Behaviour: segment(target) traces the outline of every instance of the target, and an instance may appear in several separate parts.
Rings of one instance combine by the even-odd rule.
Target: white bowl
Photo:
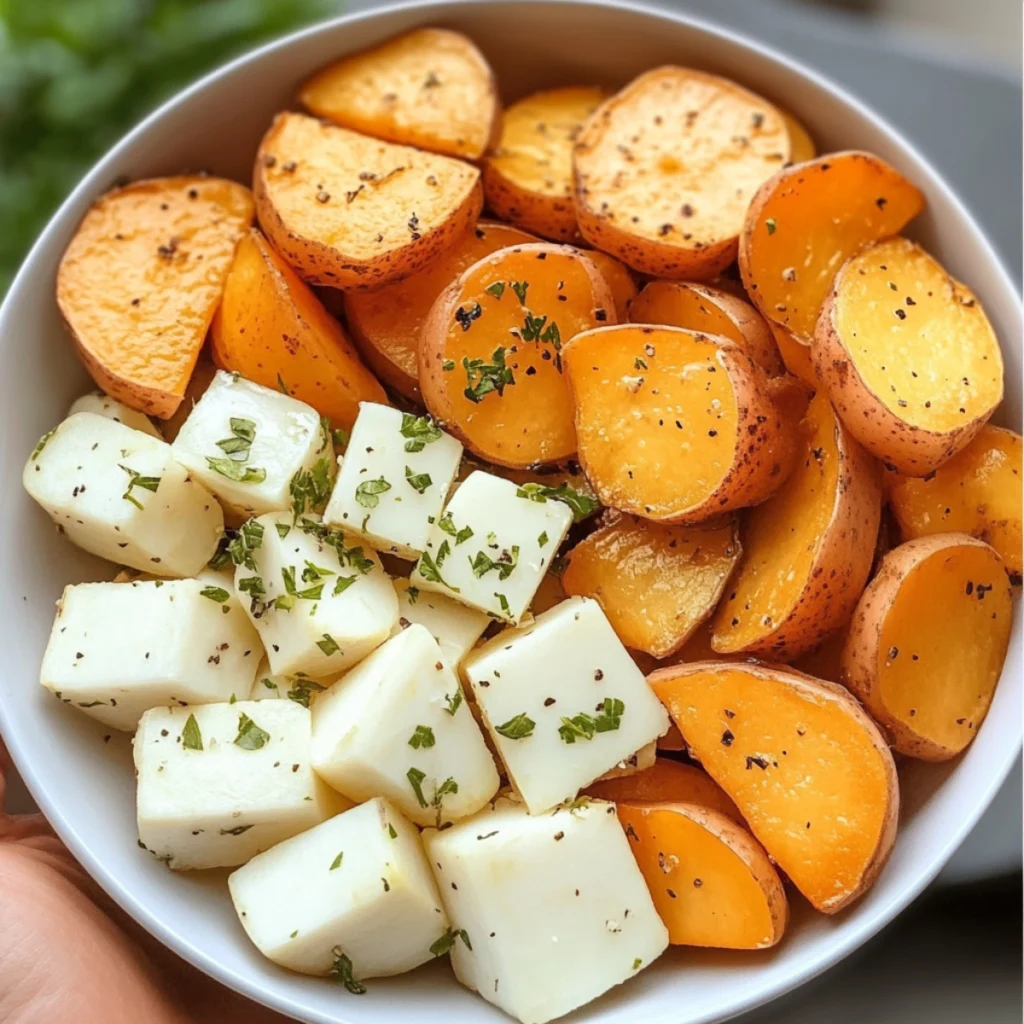
[[[130,741],[118,735],[105,744],[105,730],[56,703],[35,683],[56,600],[66,583],[111,575],[110,569],[61,540],[20,487],[20,469],[39,436],[56,423],[89,383],[64,332],[53,297],[58,258],[91,201],[122,177],[134,178],[202,168],[248,183],[254,150],[273,113],[292,104],[297,82],[323,63],[421,23],[457,27],[473,37],[493,63],[506,101],[542,86],[595,82],[616,85],[661,62],[691,65],[730,76],[795,112],[823,149],[864,148],[892,162],[925,191],[929,206],[911,233],[979,294],[1000,336],[1006,363],[1007,398],[997,420],[1021,430],[1021,311],[1015,290],[981,231],[935,170],[895,130],[845,92],[777,52],[683,16],[621,4],[541,0],[472,0],[408,6],[342,18],[269,45],[207,77],[158,110],[98,163],[56,214],[31,252],[0,310],[0,616],[0,645],[5,653],[0,728],[34,797],[86,870],[140,923],[180,955],[226,984],[269,1006],[308,1022],[366,1024],[414,1020],[464,1024],[508,1019],[457,985],[442,962],[395,980],[373,982],[366,996],[355,998],[334,983],[287,974],[263,959],[247,940],[234,915],[221,876],[175,876],[136,847]],[[629,983],[572,1017],[574,1021],[691,1024],[722,1019],[765,1002],[816,975],[875,934],[920,893],[966,836],[1005,778],[1021,743],[1021,625],[1018,605],[1009,657],[991,709],[976,741],[961,759],[944,766],[906,764],[901,772],[903,812],[896,849],[880,880],[863,900],[835,919],[813,914],[797,900],[792,928],[779,948],[769,953],[727,953],[675,948]]]

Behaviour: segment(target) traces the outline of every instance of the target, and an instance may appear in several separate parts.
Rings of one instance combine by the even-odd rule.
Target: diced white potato
[[[140,844],[176,871],[245,864],[253,856],[351,806],[349,802],[319,779],[310,766],[311,712],[292,701],[251,702],[243,701],[182,708],[155,708],[143,713],[133,744],[137,781],[137,813]]]
[[[431,946],[443,940],[449,926],[416,829],[386,800],[374,799],[328,820],[258,856],[229,876],[229,890],[242,924],[251,940],[267,958],[282,966],[305,974],[330,975],[359,989],[358,980],[406,972],[432,958]]]
[[[514,483],[481,471],[473,472],[452,497],[442,517],[434,525],[425,550],[410,578],[414,586],[439,592],[508,622],[518,623],[527,609],[573,518],[572,510],[563,502],[528,493]]]
[[[407,579],[393,580],[399,603],[399,619],[393,631],[393,636],[413,623],[423,625],[431,632],[441,649],[444,662],[456,672],[463,659],[477,642],[490,623],[490,618],[487,614],[462,604],[440,593],[422,590]]]
[[[414,559],[425,549],[432,525],[440,516],[462,456],[462,444],[436,427],[428,416],[418,417],[380,404],[362,402],[324,518],[326,522],[361,537],[375,549]]]
[[[286,394],[251,382],[233,373],[218,371],[208,388],[189,413],[173,444],[175,458],[205,484],[229,512],[245,517],[294,507],[300,511],[321,509],[328,496],[334,468],[334,454],[329,431],[314,408]]]
[[[616,778],[625,777],[636,774],[653,766],[656,760],[657,748],[657,741],[652,741],[628,757],[620,761],[611,769],[600,776],[594,781],[605,781]]]
[[[316,680],[304,675],[276,674],[272,672],[268,658],[264,655],[257,670],[249,697],[250,700],[280,699],[291,699],[309,708],[318,694],[326,691],[332,680]]]
[[[159,439],[163,439],[159,430],[150,418],[142,412],[131,408],[105,394],[100,389],[83,395],[72,404],[68,412],[68,416],[81,412],[91,412],[152,436]]]
[[[494,805],[444,831],[426,829],[422,838],[456,937],[451,947],[452,966],[459,981],[525,1024],[543,1024],[593,1000],[652,963],[668,946],[668,932],[657,913],[612,804],[590,799],[540,816],[530,816],[518,799],[502,797]]]
[[[667,731],[670,719],[595,600],[572,597],[538,616],[531,625],[504,631],[469,654],[462,666],[511,780],[534,815],[576,795],[578,791]]]
[[[295,521],[291,513],[270,513],[245,523],[235,544],[232,556],[236,562],[235,588],[263,642],[274,674],[305,675],[315,679],[332,678],[358,662],[387,639],[398,618],[398,598],[374,551],[349,544],[343,532],[325,527],[318,516],[308,514]]]
[[[413,624],[380,647],[318,698],[313,706],[313,767],[330,785],[356,802],[384,795],[417,825],[443,824],[476,812],[497,792],[500,780],[479,728],[464,701],[460,684],[450,667],[444,663],[440,647],[425,627]]]
[[[222,509],[211,493],[187,470],[174,459],[170,444],[93,412],[74,413],[38,443],[22,474],[25,488],[74,544],[102,558],[161,576],[190,577],[201,571],[215,552],[224,530]]]
[[[134,731],[143,712],[153,707],[204,704],[248,697],[263,647],[233,591],[205,578],[197,580],[142,580],[123,583],[86,583],[65,587],[40,669],[40,682],[61,700],[118,730]]]

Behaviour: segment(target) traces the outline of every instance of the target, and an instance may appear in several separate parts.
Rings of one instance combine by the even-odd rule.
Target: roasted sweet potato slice
[[[772,322],[770,325],[779,353],[788,372],[806,383],[813,389],[819,386],[818,382],[815,376],[811,356],[810,344],[803,342],[785,328]]]
[[[911,477],[887,473],[885,480],[889,503],[903,537],[908,540],[937,533],[963,532],[991,544],[1000,554],[1013,583],[1020,586],[1022,569],[1022,438],[1008,429],[986,425],[963,449],[932,473],[924,477]]]
[[[618,260],[599,250],[584,250],[584,254],[598,269],[612,293],[617,322],[622,323],[626,322],[630,304],[638,292],[636,280],[630,270]]]
[[[866,248],[843,265],[822,310],[812,346],[814,369],[852,435],[883,463],[907,475],[922,476],[937,468],[972,439],[999,405],[1003,395],[1003,363],[997,336],[977,298],[916,243],[895,237]]]
[[[867,580],[871,567],[881,508],[881,486],[876,466],[850,437],[835,416],[826,396],[820,393],[813,398],[804,421],[802,453],[785,484],[770,500],[748,513],[742,535],[744,554],[713,621],[712,648],[721,653],[746,652],[788,661],[809,650],[848,619]]]
[[[833,153],[786,169],[764,184],[748,208],[739,247],[739,265],[745,289],[764,316],[808,344],[813,336],[818,315],[838,268],[864,245],[897,233],[923,209],[924,199],[916,187],[881,159],[861,151]]]
[[[734,260],[747,206],[761,185],[790,159],[790,139],[783,115],[766,100],[725,79],[691,69],[667,66],[644,73],[603,104],[590,118],[579,135],[574,155],[576,217],[584,239],[643,273],[676,279],[710,280]]]
[[[499,130],[500,109],[494,76],[489,64],[472,41],[460,33],[440,28],[420,28],[324,67],[301,87],[299,100],[308,111],[337,125],[385,140],[475,161],[489,149]]]
[[[690,523],[764,500],[779,483],[787,445],[782,419],[767,392],[764,375],[743,349],[724,339],[675,328],[625,325],[580,333],[566,346],[562,356],[574,397],[580,462],[604,505],[657,521]]]
[[[430,412],[476,454],[499,465],[522,467],[565,460],[577,450],[572,401],[563,371],[563,345],[576,334],[600,323],[614,323],[613,295],[595,266],[578,249],[547,243],[533,243],[500,250],[469,267],[436,301],[424,325],[419,354],[419,377],[424,399]]]
[[[794,164],[803,162],[813,159],[817,152],[815,143],[804,125],[800,122],[787,110],[779,109],[786,124],[790,140],[790,162]]]
[[[526,230],[555,241],[572,242],[579,236],[573,199],[572,160],[573,148],[583,125],[609,94],[598,87],[566,87],[539,92],[518,101],[504,111],[498,144],[483,164],[483,178],[487,206],[498,216]]]
[[[629,319],[631,323],[674,326],[727,338],[744,348],[755,362],[769,375],[778,375],[785,370],[772,333],[765,321],[749,303],[722,290],[701,284],[661,280],[648,283],[630,304]]]
[[[57,275],[57,302],[83,362],[99,386],[110,396],[137,410],[166,419],[178,409],[222,294],[237,242],[253,220],[253,199],[246,187],[214,177],[183,176],[140,181],[102,196],[89,210],[64,253]]]
[[[857,695],[890,736],[895,750],[907,755],[935,762],[957,756],[974,738],[988,710],[1006,656],[1012,623],[1012,595],[1001,558],[993,548],[964,534],[949,533],[920,538],[896,547],[883,558],[880,570],[864,592],[852,618],[842,657],[842,681]]]
[[[240,242],[212,329],[212,354],[216,365],[267,387],[278,388],[314,407],[337,427],[352,428],[361,401],[388,403],[382,387],[361,362],[339,323],[330,316],[308,286],[303,283],[256,229],[252,229]]]
[[[714,810],[688,803],[619,803],[615,808],[660,917],[668,927],[670,944],[732,949],[761,949],[773,946],[781,939],[788,920],[788,906],[782,882],[764,849],[743,826]]]
[[[792,662],[793,668],[811,677],[837,683],[842,681],[841,667],[842,653],[846,643],[848,632],[848,624],[831,634],[816,647]]]
[[[262,140],[256,158],[253,187],[260,225],[275,247],[302,278],[311,283],[350,290],[376,287],[418,271],[452,245],[476,222],[483,202],[478,170],[463,161],[385,142],[296,113],[279,113]]]
[[[741,553],[737,524],[732,518],[692,527],[654,523],[631,515],[611,514],[609,520],[572,549],[561,581],[568,595],[593,597],[600,603],[614,630],[625,645],[664,659],[682,647],[697,627],[712,613]]]
[[[368,292],[346,292],[343,301],[346,319],[354,340],[367,363],[382,380],[401,394],[415,401],[420,401],[418,375],[418,350],[423,324],[434,302],[442,291],[472,264],[500,248],[535,241],[534,237],[513,227],[495,222],[481,220],[428,266],[403,280]]]
[[[704,768],[734,801],[754,834],[783,871],[818,910],[833,914],[849,904],[870,887],[886,861],[895,837],[900,798],[894,761],[884,738],[857,701],[843,687],[772,666],[747,663],[726,664],[705,662],[661,669],[648,679]]]

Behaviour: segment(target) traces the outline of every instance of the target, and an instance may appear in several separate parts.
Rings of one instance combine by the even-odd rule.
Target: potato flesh
[[[877,243],[850,260],[837,278],[833,322],[857,372],[877,399],[903,422],[928,431],[949,431],[961,428],[979,416],[988,416],[1002,398],[1002,359],[996,334],[976,298],[966,287],[950,277],[939,263],[908,239],[896,238]]]
[[[408,397],[418,398],[418,351],[422,327],[432,305],[444,288],[476,262],[501,248],[535,241],[535,237],[509,225],[482,221],[461,236],[459,241],[424,269],[399,282],[372,291],[345,293],[344,307],[349,327],[368,361],[385,380]]]
[[[624,516],[583,539],[572,551],[561,582],[569,595],[593,597],[600,602],[616,632],[625,645],[664,658],[682,646],[694,630],[712,611],[741,552],[735,523],[731,521],[705,527],[687,527],[653,523],[631,516]]]
[[[57,302],[91,374],[104,391],[131,407],[162,418],[171,416],[180,403],[220,298],[236,243],[254,216],[251,193],[236,183],[217,178],[179,177],[138,182],[104,196],[90,209],[62,258],[57,281]]]
[[[611,291],[616,315],[616,323],[626,323],[630,305],[638,291],[637,284],[630,270],[620,261],[599,250],[584,250],[585,256],[595,265]]]
[[[786,170],[763,190],[751,206],[740,247],[740,268],[746,290],[763,314],[808,344],[813,335],[818,315],[835,275],[847,258],[867,244],[897,233],[924,207],[921,193],[892,168],[877,158],[859,151],[828,155]]]
[[[884,842],[893,810],[895,771],[891,758],[867,717],[854,713],[855,702],[817,691],[819,685],[810,680],[743,666],[703,664],[673,678],[671,668],[650,681],[679,727],[695,757],[733,799],[755,835],[786,874],[817,909],[834,909],[856,894]]]
[[[476,46],[462,34],[431,27],[409,32],[382,45],[334,63],[317,72],[300,90],[299,100],[311,113],[339,125],[376,137],[470,160],[478,159],[488,148],[498,113],[497,98],[490,68]]]
[[[1022,544],[1021,437],[1008,430],[986,425],[967,446],[927,477],[894,476],[888,483],[889,503],[898,522],[901,534],[907,540],[936,533],[962,532],[991,544],[1006,562],[1008,572],[1019,581],[1022,570]]]
[[[815,144],[804,125],[800,122],[788,111],[782,110],[780,112],[786,124],[791,146],[790,159],[792,163],[801,163],[814,158],[817,152]]]

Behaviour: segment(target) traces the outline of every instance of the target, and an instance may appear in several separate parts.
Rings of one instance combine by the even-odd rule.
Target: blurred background
[[[375,6],[373,0],[123,0],[0,0],[0,298],[39,229],[83,173],[117,138],[168,95],[231,56],[292,29],[338,13]],[[1021,129],[1022,1],[1010,0],[646,0],[720,22],[766,42],[834,78],[885,115],[936,164],[983,226],[1016,280],[1021,279]],[[772,1024],[861,1024],[866,1021],[900,1024],[1020,1024],[1022,1017],[1021,771],[1019,762],[1014,775],[938,883],[878,939],[817,982],[749,1019]],[[15,781],[9,792],[10,812],[30,809],[30,797]]]

